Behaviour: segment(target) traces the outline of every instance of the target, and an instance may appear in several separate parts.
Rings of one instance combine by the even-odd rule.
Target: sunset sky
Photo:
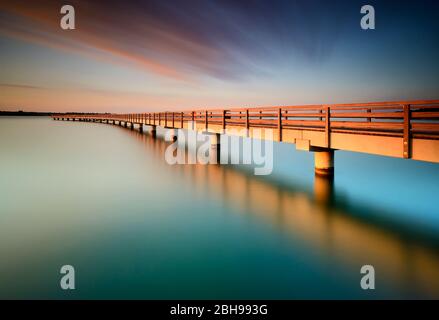
[[[0,0],[0,110],[130,112],[217,107],[288,105],[311,103],[359,102],[410,99],[439,99],[439,1],[250,1],[222,0],[140,1],[58,1],[52,0],[14,1]],[[376,30],[360,29],[360,7],[365,4],[374,5],[376,12]],[[60,7],[65,4],[73,5],[76,12],[76,30],[60,29]]]

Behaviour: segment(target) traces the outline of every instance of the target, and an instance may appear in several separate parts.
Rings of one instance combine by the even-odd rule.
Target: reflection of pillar
[[[319,150],[314,152],[315,160],[315,171],[316,175],[331,176],[334,174],[334,150],[330,149],[322,149],[321,151]]]
[[[316,174],[315,176],[314,185],[314,190],[315,200],[319,203],[325,204],[329,204],[332,200],[334,191],[334,176],[332,175],[327,175],[325,176],[320,174]]]
[[[209,136],[209,141],[210,145],[209,152],[209,162],[212,164],[216,164],[220,163],[220,154],[221,156],[220,149],[220,145],[221,135],[217,133],[208,132],[204,132],[202,133],[208,136]]]

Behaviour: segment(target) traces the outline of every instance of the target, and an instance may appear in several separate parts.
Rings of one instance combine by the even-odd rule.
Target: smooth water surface
[[[274,171],[271,176],[257,176],[237,165],[168,165],[163,158],[167,142],[117,126],[94,123],[52,121],[48,118],[2,117],[0,124],[0,298],[54,298],[58,299],[101,298],[189,299],[194,298],[282,298],[439,298],[439,210],[437,204],[439,189],[439,165],[414,161],[337,151],[335,180],[330,201],[322,202],[319,196],[322,181],[314,180],[312,153],[296,151],[294,145],[275,144]],[[76,289],[68,292],[60,289],[60,267],[68,264],[74,266],[76,273]],[[365,292],[360,286],[360,267],[367,264],[375,267],[377,289]]]

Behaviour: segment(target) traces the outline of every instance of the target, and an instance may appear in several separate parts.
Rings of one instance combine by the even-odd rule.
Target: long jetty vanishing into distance
[[[143,132],[143,126],[150,126],[150,132],[155,138],[157,125],[171,131],[172,137],[177,137],[176,130],[181,129],[194,130],[212,135],[211,143],[220,151],[220,135],[239,132],[248,137],[262,139],[272,139],[279,142],[295,144],[297,149],[315,153],[315,171],[317,175],[330,176],[334,175],[334,151],[342,150],[439,163],[439,100],[417,100],[415,101],[394,101],[362,103],[310,105],[251,108],[212,109],[204,110],[150,112],[146,113],[114,114],[91,113],[87,114],[52,114],[53,120],[99,122],[118,125],[132,129],[136,127]],[[272,135],[255,135],[256,129],[272,129]]]

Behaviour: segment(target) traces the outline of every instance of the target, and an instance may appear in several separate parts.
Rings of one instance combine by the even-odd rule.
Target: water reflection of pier
[[[169,166],[163,159],[167,143],[160,139],[152,139],[147,135],[133,131],[128,131],[144,143],[150,157],[157,157],[160,163],[196,190],[210,198],[219,200],[227,206],[233,206],[235,210],[244,214],[250,213],[255,217],[269,223],[284,233],[302,241],[316,255],[323,259],[331,260],[359,273],[360,267],[365,264],[373,264],[381,281],[386,281],[403,291],[405,287],[416,288],[421,297],[439,297],[439,253],[436,242],[428,242],[401,235],[398,231],[355,218],[344,209],[330,204],[333,190],[331,181],[316,178],[314,195],[307,192],[253,176],[228,166],[210,165],[179,165]]]

